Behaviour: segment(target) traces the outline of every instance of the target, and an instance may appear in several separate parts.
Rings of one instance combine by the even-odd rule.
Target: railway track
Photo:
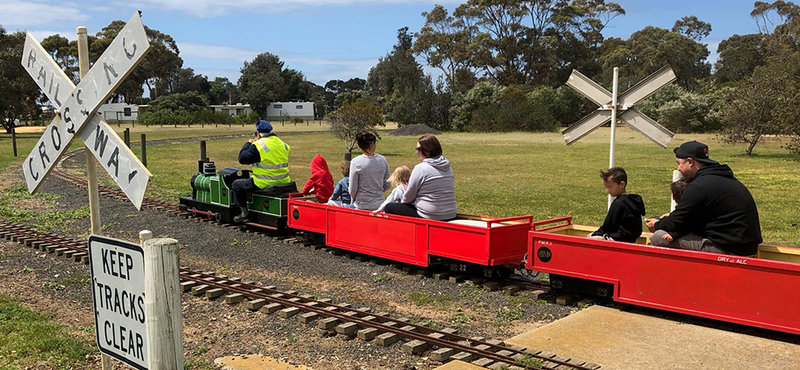
[[[347,339],[359,339],[387,346],[402,342],[401,349],[408,354],[420,355],[430,352],[427,356],[436,361],[445,362],[458,359],[493,369],[566,369],[589,370],[601,369],[600,366],[546,352],[515,346],[505,346],[502,341],[459,335],[457,329],[437,329],[411,322],[407,319],[393,317],[387,313],[374,313],[368,308],[354,308],[348,304],[335,304],[329,299],[314,299],[311,295],[299,294],[295,291],[281,291],[272,286],[260,286],[255,283],[210,272],[197,271],[183,267],[179,271],[182,292],[211,299],[223,298],[230,305],[239,304],[247,309],[268,314],[277,314],[284,319],[295,319],[304,324],[316,326],[324,336],[341,336]],[[85,264],[89,263],[86,242],[50,234],[40,233],[28,226],[0,221],[0,237]]]

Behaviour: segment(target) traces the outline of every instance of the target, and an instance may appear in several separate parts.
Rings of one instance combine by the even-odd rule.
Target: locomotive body
[[[199,161],[200,172],[194,175],[191,180],[192,196],[180,198],[180,206],[182,210],[224,223],[233,223],[233,217],[240,212],[239,208],[235,203],[230,190],[234,180],[249,178],[251,171],[238,168],[225,168],[217,173],[213,162]],[[283,185],[270,187],[248,194],[248,208],[251,220],[249,224],[258,225],[264,228],[283,231],[287,230],[287,201],[289,194],[296,191],[295,182]]]

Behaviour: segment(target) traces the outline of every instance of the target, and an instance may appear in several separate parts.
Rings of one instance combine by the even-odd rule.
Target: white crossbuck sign
[[[633,107],[638,102],[648,97],[663,86],[676,80],[676,75],[669,66],[665,66],[653,74],[633,86],[617,97],[617,110],[622,113],[618,116],[627,123],[629,127],[641,133],[657,144],[664,148],[669,144],[674,134]],[[601,106],[599,109],[588,115],[566,129],[562,133],[565,140],[568,145],[573,143],[600,127],[608,123],[612,117],[612,93],[574,69],[566,84]]]
[[[108,124],[97,113],[98,109],[138,64],[149,50],[150,46],[139,14],[137,11],[76,87],[63,71],[31,34],[27,34],[23,55],[22,64],[58,111],[55,117],[22,165],[29,192],[34,193],[69,146],[77,134],[135,206],[140,209],[148,181],[151,174]]]

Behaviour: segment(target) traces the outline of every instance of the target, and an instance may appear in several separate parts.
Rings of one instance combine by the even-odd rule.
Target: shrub
[[[527,93],[521,88],[514,86],[509,86],[496,93],[487,89],[478,92],[471,96],[467,93],[467,104],[461,107],[474,106],[472,112],[461,110],[462,118],[470,116],[469,124],[463,128],[472,131],[552,131],[556,129],[558,124],[551,111],[548,102],[552,96],[553,89],[543,88]]]
[[[354,103],[344,105],[328,115],[331,126],[331,130],[338,138],[342,139],[347,149],[350,150],[355,146],[355,137],[357,132],[363,130],[375,133],[375,126],[385,126],[381,108],[376,104],[365,100],[361,100]]]

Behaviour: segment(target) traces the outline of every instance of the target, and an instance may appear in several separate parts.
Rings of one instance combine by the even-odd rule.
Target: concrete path
[[[505,341],[508,345],[513,344],[575,358],[620,370],[657,369],[751,369],[769,370],[800,369],[800,345],[721,330],[599,306],[593,306],[575,314]]]
[[[435,370],[485,370],[485,368],[458,360],[455,360],[436,368]]]
[[[311,368],[303,366],[287,364],[270,357],[258,355],[243,355],[239,356],[232,356],[217,358],[214,364],[221,365],[223,370],[310,370]]]

